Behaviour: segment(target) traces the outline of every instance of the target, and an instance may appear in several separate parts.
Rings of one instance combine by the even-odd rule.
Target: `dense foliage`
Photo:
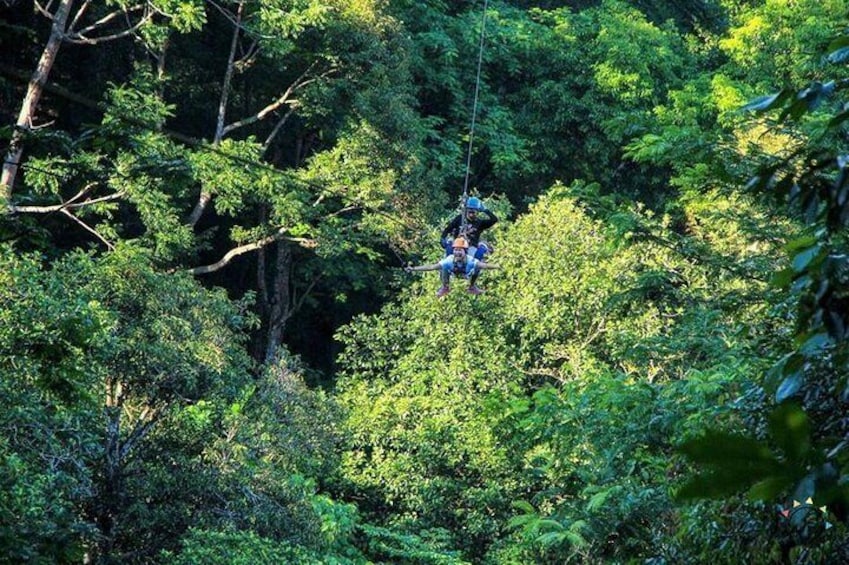
[[[0,555],[14,563],[849,563],[849,192],[846,0],[520,1],[464,2],[392,0],[95,1],[0,2],[0,129],[5,157],[0,185]],[[437,236],[467,184],[502,220],[485,234],[496,248],[479,297],[468,296],[460,280],[438,301],[436,275],[404,275],[404,263],[438,259]]]

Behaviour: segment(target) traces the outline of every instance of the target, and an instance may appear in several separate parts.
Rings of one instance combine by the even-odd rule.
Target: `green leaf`
[[[786,268],[774,273],[770,280],[770,286],[779,289],[786,289],[793,281],[795,274],[794,270],[791,268]]]
[[[698,475],[688,480],[675,494],[675,499],[680,501],[707,498],[717,498],[730,495],[739,492],[753,483],[757,479],[738,473],[723,471],[717,471]]]
[[[802,367],[804,360],[803,356],[796,352],[794,352],[784,356],[778,361],[774,363],[766,373],[764,386],[768,393],[774,393],[783,379],[789,374],[798,370]]]
[[[782,403],[797,393],[801,388],[805,378],[800,370],[788,376],[782,381],[775,394],[776,402]]]
[[[798,351],[808,356],[812,356],[820,352],[820,351],[831,343],[831,339],[827,332],[821,332],[808,337],[800,347]]]
[[[770,429],[773,438],[784,453],[793,459],[801,459],[810,450],[810,423],[807,415],[801,407],[794,403],[786,403],[777,407],[770,415]]]
[[[834,128],[840,125],[846,121],[849,117],[849,110],[844,110],[833,117],[829,122],[827,128]]]
[[[784,246],[785,251],[787,251],[790,256],[794,255],[796,252],[813,247],[818,241],[817,237],[813,235],[807,235],[787,242]]]
[[[748,496],[751,500],[773,500],[790,487],[793,483],[792,478],[787,476],[779,475],[775,476],[771,476],[763,480],[758,482],[749,489]]]
[[[849,47],[849,35],[843,35],[836,38],[830,42],[827,48],[828,51],[834,51],[841,48],[845,47]]]
[[[838,49],[831,52],[827,57],[829,62],[837,64],[844,62],[849,59],[849,47],[843,47]]]
[[[683,443],[678,449],[692,461],[697,463],[727,467],[745,468],[768,466],[775,460],[770,451],[765,445],[758,441],[744,436],[731,434],[724,432],[712,431],[701,437]]]
[[[535,523],[539,518],[535,515],[527,514],[523,514],[518,516],[515,516],[509,519],[507,524],[508,528],[513,529],[517,529],[524,528],[530,524]]]
[[[571,545],[578,547],[580,547],[586,544],[586,540],[579,534],[571,530],[564,533],[565,536]]]
[[[586,506],[587,512],[593,512],[597,510],[604,505],[610,492],[610,489],[606,489],[599,492],[592,496]]]
[[[554,531],[561,531],[565,528],[561,523],[555,520],[551,519],[544,519],[539,521],[539,525],[540,529]]]
[[[798,273],[804,271],[819,254],[822,249],[820,245],[815,245],[795,255],[792,262],[793,269]]]
[[[759,97],[749,102],[741,108],[744,111],[764,112],[781,106],[783,104],[795,94],[791,89],[784,89],[776,93]]]
[[[531,504],[526,501],[522,500],[516,500],[511,503],[511,506],[514,508],[520,510],[528,514],[535,514],[536,510]]]
[[[539,536],[536,540],[537,542],[546,547],[548,547],[562,543],[565,538],[566,540],[567,534],[562,532],[550,532]]]

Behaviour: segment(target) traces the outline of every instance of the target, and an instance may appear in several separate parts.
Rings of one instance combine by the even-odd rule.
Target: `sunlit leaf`
[[[777,390],[775,396],[777,402],[783,402],[797,393],[801,388],[804,381],[804,377],[801,371],[792,374],[784,378]]]
[[[819,254],[821,250],[821,245],[815,245],[795,255],[792,262],[793,269],[798,273],[804,271]]]
[[[759,97],[749,102],[741,108],[744,111],[752,111],[761,112],[770,110],[781,106],[795,94],[791,89],[784,89],[776,93]]]

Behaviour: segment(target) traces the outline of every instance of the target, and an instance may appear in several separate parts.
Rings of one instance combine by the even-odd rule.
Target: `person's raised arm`
[[[498,222],[498,217],[490,210],[486,208],[480,211],[487,217],[481,221],[480,225],[480,229],[483,230],[488,228],[492,226]]]
[[[409,265],[405,267],[405,271],[410,272],[414,272],[431,271],[440,270],[441,268],[440,263],[433,263],[435,264],[430,264],[418,266],[413,266]]]

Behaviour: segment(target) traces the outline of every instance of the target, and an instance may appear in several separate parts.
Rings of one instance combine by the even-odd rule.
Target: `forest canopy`
[[[849,563],[849,193],[847,0],[538,1],[278,0],[6,1],[0,4],[0,149],[4,153],[0,198],[0,553],[13,563],[482,563]],[[475,297],[456,276],[444,297],[437,273],[409,271],[444,259],[439,235],[473,196],[497,222],[482,234],[490,249]]]

